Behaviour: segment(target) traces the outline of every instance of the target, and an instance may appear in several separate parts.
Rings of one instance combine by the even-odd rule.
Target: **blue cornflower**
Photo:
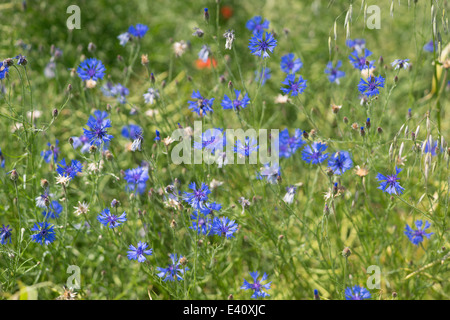
[[[39,208],[45,208],[48,206],[46,205],[50,203],[50,195],[48,189],[45,189],[44,193],[39,196],[35,198],[36,202],[36,206]]]
[[[119,40],[119,42],[121,46],[125,46],[127,42],[131,39],[131,35],[127,32],[121,34],[117,37]]]
[[[297,189],[297,187],[293,185],[286,187],[286,193],[284,197],[283,196],[283,200],[285,203],[292,204],[294,199],[295,193]]]
[[[438,142],[437,140],[433,141],[432,142],[431,137],[429,140],[428,138],[423,149],[423,153],[430,153],[432,157],[436,156],[439,151]]]
[[[262,33],[264,30],[269,28],[269,21],[265,19],[264,18],[264,22],[262,22],[262,17],[260,16],[256,16],[246,22],[246,28],[255,34],[258,33]]]
[[[222,207],[222,205],[215,202],[210,202],[212,203],[204,203],[199,209],[201,213],[205,215],[205,216],[210,214],[213,215],[215,211],[220,211]],[[196,211],[195,209],[194,212]]]
[[[297,83],[295,80],[295,74],[288,74],[282,84],[289,86],[287,87],[289,88],[281,88],[281,91],[286,94],[291,94],[291,96],[296,96],[300,93],[301,95],[307,86],[306,85],[306,81],[308,80],[304,80],[300,74]]]
[[[134,140],[138,134],[139,135],[142,131],[142,129],[140,126],[133,124],[131,124],[127,126],[123,126],[122,129],[121,133],[123,137]]]
[[[58,146],[60,140],[56,139],[55,144],[55,146],[51,147],[53,146],[49,143],[47,143],[47,145],[49,148],[50,149],[41,152],[41,157],[43,157],[45,162],[48,163],[49,163],[52,161],[52,157],[54,162],[57,162],[58,155],[60,154],[60,150]]]
[[[184,192],[183,200],[187,202],[195,209],[200,209],[204,202],[208,200],[208,196],[211,192],[208,186],[204,183],[202,183],[200,188],[198,190],[195,182],[193,182],[189,184],[189,188],[194,191],[192,192]]]
[[[397,59],[391,64],[393,68],[394,67],[395,70],[400,69],[407,69],[409,66],[409,59]]]
[[[302,130],[298,129],[295,129],[295,134],[291,137],[289,136],[289,132],[287,128],[282,131],[281,132],[279,136],[279,154],[281,157],[288,158],[291,156],[300,148],[305,144],[307,143],[305,141],[302,137]]]
[[[45,209],[42,213],[46,219],[51,218],[55,219],[60,217],[59,216],[63,209],[63,206],[57,201],[52,201],[50,204],[49,209],[48,207],[46,211]]]
[[[0,167],[3,168],[5,167],[5,159],[2,153],[1,148],[0,149]]]
[[[70,166],[66,164],[66,162],[64,158],[58,163],[57,173],[61,175],[62,176],[69,176],[72,180],[78,173],[82,172],[82,167],[83,169],[82,163],[77,160],[72,160]]]
[[[398,175],[402,170],[402,169],[396,167],[396,173],[392,175],[385,176],[380,173],[377,174],[376,178],[379,182],[380,180],[380,186],[377,188],[389,194],[402,194],[404,189],[405,188],[401,187],[398,181],[399,180]]]
[[[78,149],[76,148],[81,147],[80,150],[83,153],[85,153],[89,151],[90,146],[89,139],[86,135],[83,135],[79,137],[72,137],[73,141],[73,143],[72,145],[74,149]]]
[[[167,268],[165,268],[157,267],[157,271],[159,271],[160,272],[156,275],[160,277],[160,278],[164,278],[163,281],[172,281],[179,280],[177,281],[183,280],[182,275],[184,275],[185,271],[190,270],[187,267],[181,268],[181,265],[180,260],[184,257],[180,255],[180,259],[177,258],[177,254],[170,254],[170,259],[172,260],[172,264],[169,264]]]
[[[103,79],[106,69],[100,60],[98,60],[94,58],[89,58],[91,59],[87,59],[80,63],[79,68],[78,66],[77,72],[79,76],[82,80],[91,80],[98,81],[98,79]]]
[[[353,165],[353,163],[350,155],[349,152],[345,151],[339,151],[334,154],[329,158],[328,162],[328,166],[332,169],[334,174],[339,175],[343,174],[346,171],[350,169]]]
[[[27,64],[27,61],[26,56],[24,56],[21,54],[18,55],[14,58],[17,59],[17,64],[19,65],[23,65],[23,66]]]
[[[111,82],[107,82],[101,89],[101,90],[105,96],[110,97],[116,97],[118,102],[122,104],[126,104],[126,96],[129,95],[129,89],[125,87],[119,83],[115,85],[114,86]]]
[[[94,112],[94,116],[90,116],[86,125],[90,128],[89,129],[83,128],[85,134],[88,138],[91,145],[95,144],[99,146],[103,143],[105,146],[109,144],[109,141],[114,137],[108,134],[107,129],[111,127],[111,120],[107,119],[108,113],[104,111],[97,110]]]
[[[362,78],[361,79],[359,85],[358,83],[358,88],[359,92],[367,97],[369,97],[374,96],[379,94],[379,88],[384,88],[385,79],[380,75],[379,77],[370,76],[370,79],[367,81]]]
[[[435,50],[436,52],[438,49],[438,41],[435,41],[434,43],[434,47],[433,44],[433,40],[431,40],[426,44],[425,44],[423,48],[425,51],[432,52]]]
[[[346,42],[347,47],[351,48],[352,50],[356,50],[358,53],[359,54],[361,53],[364,48],[365,50],[365,40],[363,39],[357,39],[351,40],[353,39],[348,39]]]
[[[154,104],[156,100],[158,100],[160,96],[159,94],[159,90],[153,88],[149,88],[145,94],[143,94],[144,99],[145,103]]]
[[[265,283],[267,284],[262,284],[262,282],[266,281],[268,278],[268,274],[264,273],[260,281],[258,278],[259,272],[255,271],[257,272],[250,272],[250,274],[253,279],[253,283],[249,283],[248,281],[244,279],[244,282],[240,289],[248,290],[249,289],[254,291],[254,292],[251,297],[255,299],[260,297],[263,298],[270,296],[267,292],[263,291],[265,288],[265,290],[269,290],[270,288],[271,282]]]
[[[204,44],[198,54],[199,59],[201,59],[205,64],[208,60],[208,59],[210,52],[211,51],[209,46],[205,45]]]
[[[288,74],[296,73],[296,72],[300,70],[303,65],[300,58],[295,59],[295,55],[292,53],[290,53],[285,55],[281,58],[281,62],[280,66],[282,71]]]
[[[10,230],[9,225],[6,226],[2,224],[2,226],[0,229],[0,244],[4,245],[8,244],[8,240],[10,244],[12,240],[11,235],[12,227]]]
[[[126,170],[124,178],[127,182],[126,190],[131,192],[136,190],[137,192],[141,194],[145,191],[146,185],[147,180],[149,179],[148,170],[146,167],[136,167],[138,168],[134,168]]]
[[[141,144],[143,140],[143,131],[141,127],[137,125],[131,124],[131,125],[122,127],[122,132],[121,132],[123,137],[133,140],[133,142],[131,146],[131,151],[141,150]]]
[[[241,143],[243,142],[241,140],[237,140],[235,144],[234,151],[235,152],[241,157],[249,157],[252,153],[257,151],[259,147],[258,143],[257,145],[257,140],[253,138],[246,137],[245,139],[245,143]]]
[[[137,261],[141,263],[145,261],[146,261],[146,257],[143,255],[152,255],[152,249],[145,250],[148,246],[147,243],[139,241],[137,247],[137,248],[132,245],[129,246],[129,251],[127,252],[127,256],[129,260],[139,260]]]
[[[364,54],[363,56],[359,56],[360,53],[356,50],[352,52],[352,53],[349,57],[350,62],[353,64],[354,68],[361,70],[374,68],[374,60],[370,61],[366,60],[368,56],[372,55],[372,52],[366,49],[364,50]],[[369,62],[369,65],[367,65],[367,62]]]
[[[429,239],[432,234],[435,234],[433,233],[426,233],[425,230],[429,228],[431,225],[428,221],[425,221],[425,225],[423,225],[423,221],[418,219],[415,223],[417,230],[413,230],[409,225],[406,225],[404,234],[408,237],[411,242],[416,246],[424,240],[424,236]]]
[[[371,294],[370,293],[366,288],[355,285],[353,288],[347,287],[345,291],[345,296],[346,300],[360,300],[369,299],[371,298]]]
[[[277,40],[275,40],[272,34],[272,33],[265,32],[265,36],[264,37],[262,32],[260,33],[254,34],[250,40],[249,46],[248,46],[251,51],[252,54],[258,56],[262,57],[263,59],[269,57],[268,51],[272,53],[277,44]]]
[[[128,30],[128,33],[133,36],[137,38],[141,38],[145,35],[149,28],[146,25],[142,24],[136,24],[136,26],[131,25]]]
[[[55,241],[56,237],[54,229],[54,225],[50,224],[47,222],[38,222],[40,223],[35,223],[31,231],[36,231],[39,233],[32,235],[31,236],[33,242],[39,243],[42,245],[47,245]]]
[[[7,65],[3,63],[4,64],[0,64],[0,80],[5,78],[9,71],[9,69]]]
[[[235,220],[231,220],[227,217],[223,217],[221,218],[215,217],[211,228],[211,234],[215,234],[221,236],[226,236],[227,239],[234,237],[234,233],[238,230],[238,226],[235,222]]]
[[[305,162],[314,164],[318,164],[321,163],[327,159],[329,154],[327,153],[322,153],[327,149],[327,145],[320,142],[313,142],[311,146],[307,145],[302,151],[302,158]]]
[[[157,129],[156,131],[156,135],[154,139],[156,141],[160,141],[161,140],[160,135],[160,133]]]
[[[209,150],[213,155],[217,151],[222,151],[226,143],[226,137],[223,133],[223,129],[219,128],[213,128],[209,129],[202,133],[202,141],[200,142],[194,141],[194,149],[202,149],[204,148]]]
[[[118,227],[122,224],[127,221],[126,216],[126,212],[124,212],[119,216],[116,215],[111,213],[109,208],[105,208],[97,217],[97,220],[102,224],[107,227],[112,228]]]
[[[192,111],[197,113],[200,116],[202,116],[208,112],[213,112],[212,106],[215,98],[207,99],[203,97],[202,97],[199,91],[193,91],[191,98],[196,99],[198,100],[194,101],[188,101],[189,105],[189,109],[192,109]]]
[[[211,219],[206,215],[202,213],[195,209],[193,213],[190,217],[192,221],[192,226],[188,228],[195,230],[195,231],[199,232],[197,233],[200,234],[209,235],[211,230],[212,224]]]
[[[267,80],[269,80],[271,77],[271,69],[266,67],[263,67],[260,73],[259,70],[256,70],[255,73],[255,81],[260,82],[261,82],[261,86],[265,84]]]
[[[342,62],[343,61],[339,60],[336,65],[337,66],[333,68],[333,64],[330,60],[327,65],[324,72],[327,74],[329,74],[328,78],[331,83],[335,82],[338,84],[340,83],[339,78],[346,76],[344,71],[337,70],[342,66]]]
[[[261,169],[261,173],[257,173],[256,179],[259,180],[263,180],[264,178],[271,184],[275,184],[277,183],[277,179],[281,176],[281,169],[278,164],[273,164],[272,166],[268,163],[266,163]]]
[[[238,111],[242,108],[246,108],[250,101],[250,100],[247,93],[243,96],[241,100],[239,100],[239,97],[241,93],[242,92],[238,90],[234,90],[235,92],[235,101],[230,98],[225,94],[223,99],[221,105],[224,109],[235,109],[233,110]]]

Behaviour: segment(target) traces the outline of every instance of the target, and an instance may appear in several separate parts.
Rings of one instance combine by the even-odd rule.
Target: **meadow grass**
[[[370,265],[380,267],[380,288],[369,288],[372,299],[407,299],[450,299],[448,239],[449,182],[448,49],[448,4],[443,1],[196,1],[77,1],[81,11],[81,29],[67,30],[68,4],[63,1],[24,1],[6,1],[0,5],[0,59],[26,55],[27,65],[11,64],[7,77],[1,80],[0,121],[0,148],[6,163],[0,170],[0,223],[12,227],[11,243],[0,245],[0,290],[2,299],[56,299],[72,274],[68,266],[80,267],[81,287],[75,290],[79,299],[225,299],[231,295],[236,299],[249,299],[252,292],[240,289],[245,279],[250,281],[249,272],[267,273],[271,286],[268,299],[312,299],[315,288],[322,299],[345,299],[345,289],[356,285],[367,286]],[[297,127],[307,133],[306,144],[319,141],[327,144],[329,157],[336,151],[349,151],[354,166],[340,176],[329,172],[326,161],[318,165],[304,162],[300,149],[288,158],[280,158],[281,175],[274,184],[256,178],[262,163],[241,165],[173,164],[170,155],[177,141],[167,145],[154,140],[157,129],[163,140],[179,127],[191,128],[198,119],[205,128],[288,129],[291,136]],[[191,229],[193,208],[181,198],[171,207],[168,194],[189,191],[190,182],[211,184],[213,180],[224,182],[207,197],[223,206],[216,216],[232,218],[240,226],[234,237],[206,236]],[[346,46],[346,40],[364,38],[375,64],[374,74],[385,78],[385,86],[375,98],[362,105],[358,86],[362,74],[348,60],[352,50]],[[71,145],[68,139],[80,136],[94,110],[107,111],[112,126],[107,130],[113,137],[105,153],[100,145],[96,151],[83,153]],[[252,34],[244,25],[255,15],[268,19],[278,45],[266,60],[251,54],[248,44]],[[298,74],[308,81],[304,92],[283,102],[277,101],[286,74],[280,70],[281,57],[291,52],[304,63]],[[57,164],[52,157],[48,164],[40,154],[59,140],[58,161],[75,159],[83,163],[83,171],[66,185],[58,184]],[[106,67],[105,77],[90,89],[75,71],[85,58],[98,58]],[[149,179],[142,194],[126,191],[125,170],[144,165],[149,168]],[[167,268],[171,252],[187,258],[182,281],[162,281],[156,267]],[[58,219],[44,218],[35,201],[44,191],[42,180],[46,178],[52,198],[63,207]],[[31,240],[33,224],[46,220],[55,226],[56,241],[43,246]],[[127,214],[127,222],[113,229],[102,226],[97,217],[116,198],[121,204],[110,212]],[[406,225],[413,226],[416,220],[430,221],[432,236],[415,246],[404,233]],[[192,92],[199,90],[203,97],[214,98],[213,112],[201,117],[187,108]],[[380,190],[376,174],[392,175],[397,167],[404,169],[398,176],[404,194],[389,194]],[[237,113],[220,107],[225,94],[234,99],[233,88],[248,94],[251,104]],[[142,151],[130,151],[131,140],[121,136],[122,127],[135,123],[143,129]],[[102,93],[101,87],[108,81],[122,84],[130,90],[124,105]],[[121,46],[117,36],[139,22],[150,28],[144,37]],[[136,247],[138,241],[147,242],[154,253],[143,263],[126,258],[130,243]],[[340,60],[346,74],[338,84],[329,82],[324,70],[328,62]],[[381,29],[368,29],[366,7],[375,4],[381,9]],[[203,45],[208,45],[216,65],[199,68],[198,53]],[[159,97],[154,104],[145,103],[143,96],[149,87],[159,90]],[[56,47],[63,51],[55,60],[54,77],[44,75]],[[236,36],[232,50],[225,49],[224,32],[233,28]],[[271,76],[263,85],[254,75],[264,67],[271,68]],[[282,201],[289,185],[297,185],[293,204]],[[410,68],[395,70],[390,64],[396,59],[409,59]],[[176,57],[172,45],[182,40],[188,44],[183,55]],[[89,203],[89,213],[78,215],[73,213],[80,202]],[[437,50],[428,53],[423,46],[433,39],[440,42]],[[425,152],[425,142],[438,141],[437,153]],[[203,38],[192,36],[194,26],[204,30]],[[251,203],[244,209],[239,201],[242,196]],[[148,54],[149,65],[141,64],[141,55]],[[204,21],[204,8],[209,8],[209,21]],[[343,106],[334,114],[331,105]],[[227,17],[223,7],[233,10]],[[91,41],[95,50],[87,50]],[[368,172],[356,171],[356,165]]]

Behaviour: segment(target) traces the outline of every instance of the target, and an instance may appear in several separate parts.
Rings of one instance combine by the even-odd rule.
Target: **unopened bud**
[[[18,174],[16,170],[14,168],[11,172],[10,170],[10,178],[12,181],[16,181],[18,178]]]
[[[14,63],[13,59],[9,58],[8,58],[4,60],[3,64],[8,66],[12,66]]]
[[[58,115],[58,109],[54,108],[56,109],[53,109],[52,114],[53,118],[56,118]]]
[[[88,45],[88,51],[90,52],[94,52],[96,49],[96,45],[94,43],[90,42]]]
[[[182,257],[179,261],[179,263],[183,266],[185,266],[188,262],[187,258],[186,257]]]
[[[49,184],[48,180],[44,179],[43,180],[42,178],[40,183],[42,188],[46,189],[47,188]]]
[[[360,134],[363,138],[365,135],[365,131],[364,127],[361,127],[360,130]]]
[[[149,63],[148,54],[142,54],[141,57],[141,64],[144,65],[148,65]]]
[[[348,258],[352,253],[349,247],[345,247],[342,253],[342,255],[346,258]]]
[[[111,161],[114,157],[112,153],[108,150],[106,150],[104,156],[105,154],[105,158],[109,161]]]
[[[113,199],[111,203],[111,207],[116,208],[118,208],[120,206],[120,202],[116,199]]]

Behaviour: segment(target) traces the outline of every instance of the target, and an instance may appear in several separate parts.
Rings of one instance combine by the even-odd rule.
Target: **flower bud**
[[[149,63],[148,54],[142,54],[141,57],[141,64],[144,65],[148,65]]]
[[[42,188],[46,189],[47,188],[49,184],[48,180],[44,179],[41,179],[40,183]]]
[[[365,131],[364,127],[361,127],[360,130],[360,134],[363,138],[365,135]]]
[[[96,49],[96,45],[94,43],[90,42],[88,45],[88,47],[87,47],[89,52],[94,52]]]
[[[345,247],[342,253],[342,255],[346,258],[348,258],[352,253],[349,247]]]
[[[17,169],[12,169],[14,170],[10,171],[10,178],[12,181],[16,181],[18,178],[18,174],[16,170]]]

